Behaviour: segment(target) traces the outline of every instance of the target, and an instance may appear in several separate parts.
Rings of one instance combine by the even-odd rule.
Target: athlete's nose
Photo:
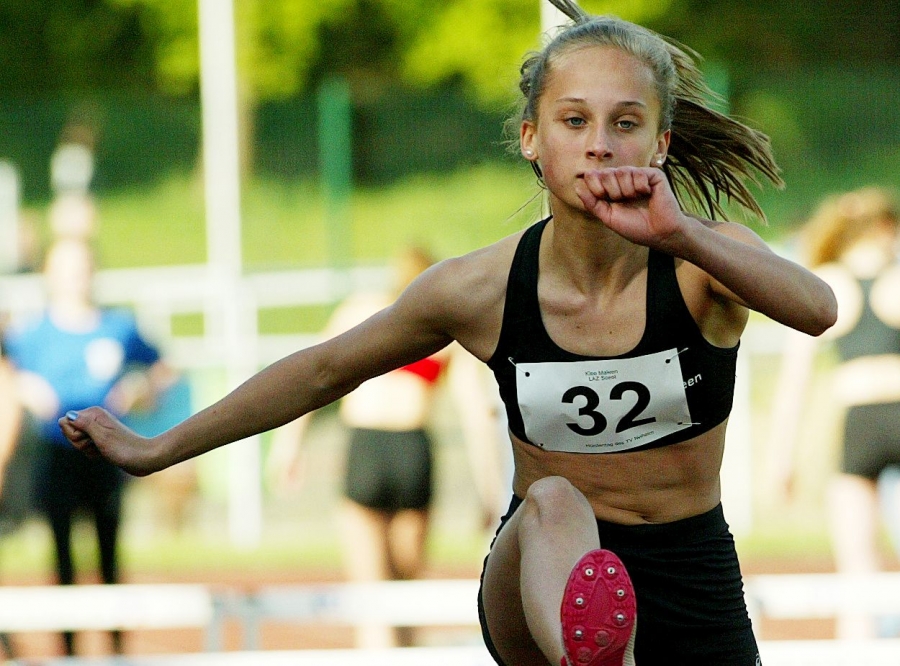
[[[589,159],[604,161],[609,160],[612,156],[611,144],[610,137],[606,129],[602,127],[597,127],[588,135],[588,143],[586,152]]]

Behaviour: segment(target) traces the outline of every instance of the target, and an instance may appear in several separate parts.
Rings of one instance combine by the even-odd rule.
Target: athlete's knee
[[[592,517],[593,513],[589,504],[583,494],[566,479],[560,476],[549,476],[534,482],[528,489],[523,506],[526,520],[537,520],[543,527],[570,521],[574,517]]]

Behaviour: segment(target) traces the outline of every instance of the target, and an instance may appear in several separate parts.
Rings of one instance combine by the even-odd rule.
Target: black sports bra
[[[877,278],[857,281],[863,298],[863,306],[858,320],[853,328],[845,334],[835,340],[836,347],[841,361],[847,361],[858,357],[900,353],[900,329],[893,328],[880,319],[871,306],[871,293]]]
[[[725,420],[732,408],[738,346],[720,349],[705,340],[684,301],[677,282],[673,256],[649,250],[645,330],[639,343],[630,352],[614,357],[582,356],[556,346],[543,325],[538,298],[538,265],[541,237],[549,217],[528,228],[521,238],[511,266],[498,347],[488,363],[497,380],[511,432],[520,439],[547,450],[581,453],[613,453],[652,448],[685,441],[708,431]]]

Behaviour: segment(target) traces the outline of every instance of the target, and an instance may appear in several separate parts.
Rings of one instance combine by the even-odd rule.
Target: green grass
[[[538,191],[532,175],[522,168],[508,165],[486,165],[469,170],[446,174],[417,176],[383,189],[357,189],[349,203],[348,238],[344,239],[351,256],[339,258],[349,264],[382,263],[407,244],[420,243],[431,249],[439,257],[457,256],[492,242],[521,228],[537,215],[537,203],[520,210]],[[200,263],[206,260],[203,188],[193,175],[173,176],[149,188],[122,191],[101,197],[97,203],[100,215],[98,244],[104,268]],[[242,194],[242,245],[245,270],[257,270],[328,265],[332,259],[323,198],[313,182],[290,183],[253,180],[245,185]]]
[[[175,534],[155,534],[150,538],[132,535],[126,529],[121,540],[121,566],[126,576],[168,575],[189,577],[193,574],[206,575],[215,571],[234,571],[252,575],[282,571],[302,575],[302,571],[334,571],[337,576],[341,574],[342,549],[337,530],[319,526],[299,525],[296,534],[267,534],[258,548],[246,549],[231,544],[224,533],[217,536],[191,531]],[[0,541],[0,562],[4,579],[13,580],[40,578],[50,575],[53,567],[53,554],[49,531],[38,523],[34,522]],[[487,542],[476,534],[444,530],[438,526],[429,538],[427,559],[430,567],[449,570],[458,569],[461,563],[474,569],[485,555]],[[75,527],[73,542],[73,555],[76,571],[82,573],[96,571],[99,557],[92,527],[83,522]]]
[[[287,268],[325,266],[339,261],[348,264],[382,264],[403,247],[414,242],[424,245],[440,258],[463,254],[512,233],[538,217],[540,210],[539,190],[530,171],[521,165],[494,163],[441,174],[420,174],[382,188],[356,188],[349,202],[341,244],[348,256],[336,256],[327,225],[325,204],[317,183],[251,179],[242,186],[242,248],[245,271]],[[99,247],[102,266],[111,267],[190,264],[206,261],[206,240],[203,184],[195,174],[175,174],[154,185],[108,193],[99,198]],[[826,191],[849,188],[884,165],[882,155],[851,176],[843,172],[829,184],[802,174],[791,174],[786,190],[778,191],[768,186],[756,192],[769,217],[768,227],[749,220],[750,226],[769,241],[777,241],[797,225]],[[736,210],[733,219],[743,219]]]

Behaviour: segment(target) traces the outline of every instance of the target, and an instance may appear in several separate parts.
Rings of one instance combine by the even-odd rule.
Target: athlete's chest
[[[618,356],[626,353],[635,347],[643,336],[647,322],[646,274],[633,282],[624,289],[591,294],[565,293],[538,285],[538,315],[547,334],[560,348],[582,356]]]

